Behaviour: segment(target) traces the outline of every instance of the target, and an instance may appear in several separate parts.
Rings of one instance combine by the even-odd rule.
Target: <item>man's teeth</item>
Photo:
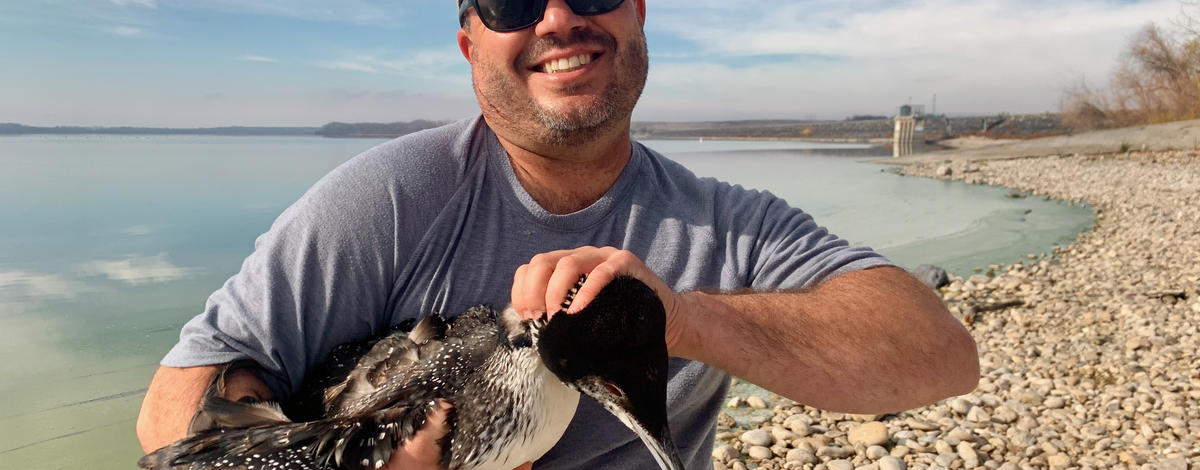
[[[581,54],[581,55],[553,60],[551,60],[543,64],[542,68],[545,73],[558,73],[570,71],[577,69],[591,62],[592,58],[591,54]]]

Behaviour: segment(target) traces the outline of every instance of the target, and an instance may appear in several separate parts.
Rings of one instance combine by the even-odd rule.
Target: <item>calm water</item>
[[[70,136],[0,138],[0,358],[0,468],[131,468],[140,454],[133,432],[138,407],[157,361],[176,340],[178,328],[201,309],[207,296],[235,271],[274,217],[328,170],[380,141],[301,138],[163,137]],[[1049,251],[1091,224],[1091,210],[1036,199],[1007,199],[1003,189],[895,176],[877,165],[863,163],[863,146],[783,142],[646,142],[699,173],[770,191],[813,213],[819,222],[852,241],[873,246],[904,266],[932,262],[964,275],[976,266],[1017,261],[1023,254]]]

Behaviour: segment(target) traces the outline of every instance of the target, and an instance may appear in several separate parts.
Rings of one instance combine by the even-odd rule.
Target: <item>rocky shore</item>
[[[1096,227],[1078,237],[1076,243],[1005,266],[992,266],[967,279],[957,278],[939,290],[952,312],[966,324],[978,343],[982,368],[979,386],[973,393],[894,415],[862,416],[823,412],[776,397],[731,397],[727,413],[722,413],[713,460],[714,469],[896,470],[901,469],[1200,469],[1200,155],[1185,150],[980,161],[925,162],[900,169],[905,174],[1012,187],[1014,197],[1046,197],[1090,204],[1097,213]]]

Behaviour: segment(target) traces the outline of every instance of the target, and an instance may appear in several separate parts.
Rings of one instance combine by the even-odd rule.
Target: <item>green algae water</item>
[[[0,468],[60,468],[127,469],[142,455],[133,432],[138,408],[158,360],[174,344],[181,325],[202,309],[207,296],[237,270],[255,240],[284,208],[329,170],[381,140],[342,140],[314,138],[153,136],[24,136],[0,138],[0,358]],[[1047,252],[1056,244],[1064,244],[1093,223],[1091,210],[1036,198],[1010,199],[1005,189],[898,176],[864,160],[882,153],[863,145],[741,141],[646,141],[649,145],[698,173],[770,192],[813,214],[817,222],[854,243],[872,246],[905,268],[931,262],[963,276],[980,266],[1018,262],[1025,254]]]

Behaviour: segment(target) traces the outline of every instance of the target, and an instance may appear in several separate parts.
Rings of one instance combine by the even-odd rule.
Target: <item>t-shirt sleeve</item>
[[[758,234],[751,256],[749,287],[756,289],[780,289],[810,287],[847,272],[891,264],[889,260],[866,246],[852,245],[817,224],[808,213],[788,205],[785,201],[765,192],[749,191],[742,196],[757,198],[753,205],[759,210],[746,213],[761,215],[753,218],[749,222],[759,224]]]
[[[162,365],[178,367],[217,364],[242,359],[255,360],[269,372],[268,383],[276,392],[286,396],[300,384],[306,371],[318,364],[335,345],[368,336],[385,322],[397,258],[395,233],[398,214],[388,182],[367,153],[350,161],[324,177],[275,221],[267,232],[256,239],[253,252],[243,263],[239,272],[208,298],[204,311],[184,325],[178,342],[162,361]]]

